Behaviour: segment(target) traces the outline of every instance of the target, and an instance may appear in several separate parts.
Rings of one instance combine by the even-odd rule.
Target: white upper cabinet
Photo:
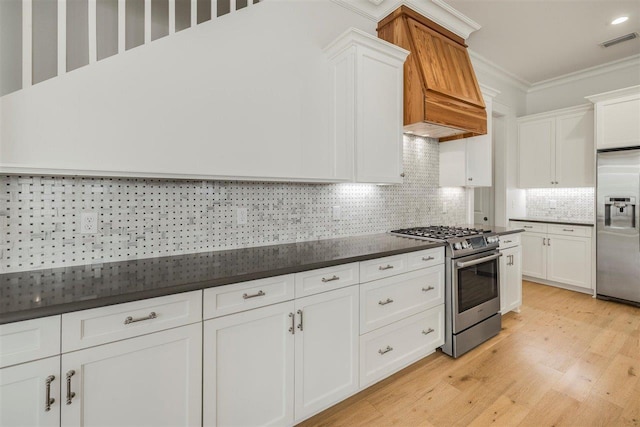
[[[487,113],[487,134],[473,137],[439,143],[440,158],[439,183],[441,187],[488,187],[492,186],[492,106],[493,98],[499,93],[482,86],[482,91]]]
[[[590,105],[570,108],[523,117],[518,119],[519,154],[519,188],[587,187],[595,184],[594,162],[593,127],[593,112]]]
[[[352,28],[340,36],[325,49],[330,62],[331,97],[330,102],[330,137],[335,147],[346,147],[349,157],[353,151],[353,181],[368,183],[402,183],[403,153],[402,143],[403,123],[403,64],[409,52],[359,30]]]
[[[596,128],[596,149],[605,149],[636,146],[640,145],[640,85],[628,88],[586,97],[595,104]]]

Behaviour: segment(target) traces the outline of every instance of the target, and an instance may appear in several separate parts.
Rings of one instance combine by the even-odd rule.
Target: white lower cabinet
[[[297,322],[295,340],[295,420],[299,421],[342,400],[358,390],[358,355],[359,351],[358,286],[351,286],[346,288],[307,297],[296,300],[296,308]]]
[[[510,311],[514,310],[518,311],[522,303],[522,250],[520,246],[515,246],[500,250],[503,255],[500,259],[500,276],[501,280],[500,287],[500,311],[503,315]]]
[[[582,226],[530,223],[511,221],[510,228],[520,228],[526,223],[536,231],[522,233],[522,274],[527,277],[551,282],[552,285],[570,285],[571,289],[580,290],[592,290],[592,274],[593,252],[592,227]]]
[[[358,390],[358,286],[348,287],[266,307],[205,321],[204,332],[204,426],[217,426],[291,425],[340,401]]]
[[[50,427],[59,426],[61,405],[65,405],[60,398],[61,381],[59,373],[60,369],[60,355],[40,360],[0,369],[0,427]]]
[[[362,388],[366,387],[382,379],[429,354],[444,343],[444,305],[441,304],[430,309],[365,334],[360,337],[360,384]]]
[[[203,426],[271,426],[292,425],[294,416],[294,302],[290,301],[210,320],[204,322]]]
[[[197,426],[201,425],[201,380],[202,376],[201,323],[198,323],[86,349],[62,355],[61,371],[62,403],[61,426]]]

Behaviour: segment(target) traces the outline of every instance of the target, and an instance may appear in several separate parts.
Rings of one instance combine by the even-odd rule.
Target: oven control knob
[[[465,250],[466,249],[470,246],[468,242],[467,241],[463,241],[465,242],[462,242],[462,246]]]
[[[454,251],[455,250],[459,250],[463,247],[462,246],[460,242],[457,242],[453,244]]]

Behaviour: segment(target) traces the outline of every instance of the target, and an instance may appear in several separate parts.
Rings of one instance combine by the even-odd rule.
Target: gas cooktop
[[[474,228],[467,228],[451,226],[429,226],[425,227],[416,227],[396,230],[392,230],[391,233],[406,236],[420,238],[425,238],[443,241],[450,239],[471,236],[480,234],[491,233],[491,230],[487,230]]]

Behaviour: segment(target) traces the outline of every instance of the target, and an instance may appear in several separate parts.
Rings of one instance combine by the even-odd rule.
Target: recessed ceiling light
[[[615,19],[610,23],[613,25],[617,25],[622,23],[628,20],[628,16],[623,16]]]

